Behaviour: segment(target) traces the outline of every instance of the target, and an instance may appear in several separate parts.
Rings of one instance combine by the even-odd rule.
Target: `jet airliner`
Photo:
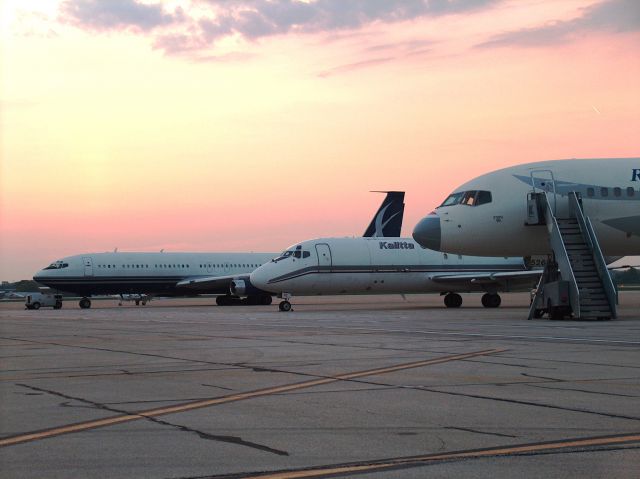
[[[413,238],[425,248],[451,253],[487,256],[520,256],[551,254],[548,232],[542,225],[526,224],[529,213],[528,194],[533,191],[545,192],[555,216],[563,217],[568,215],[568,193],[579,192],[585,215],[590,217],[603,253],[610,256],[634,255],[640,253],[640,158],[616,158],[612,159],[582,159],[539,162],[514,166],[482,175],[456,188],[438,207],[415,226]]]
[[[475,291],[484,292],[481,303],[486,307],[498,307],[501,301],[498,291],[529,290],[537,281],[542,271],[528,270],[522,258],[493,258],[451,255],[421,248],[416,242],[409,238],[319,238],[302,242],[287,249],[281,255],[253,271],[250,276],[250,283],[261,290],[271,292],[283,298],[279,306],[281,311],[289,311],[291,307],[290,298],[294,295],[388,294],[440,292],[447,307],[460,307],[463,298],[457,293]]]
[[[153,296],[192,296],[202,294],[217,294],[216,303],[220,305],[238,304],[241,296],[246,298],[248,304],[271,304],[271,293],[257,288],[249,282],[249,273],[274,257],[277,253],[186,253],[112,252],[108,253],[90,253],[71,256],[57,260],[35,274],[33,280],[59,291],[71,292],[82,297],[79,302],[80,308],[91,308],[91,295],[121,295],[122,299],[134,295],[140,298],[136,303],[145,303]],[[386,196],[364,234],[372,237],[399,236],[402,224],[404,192],[390,191]]]

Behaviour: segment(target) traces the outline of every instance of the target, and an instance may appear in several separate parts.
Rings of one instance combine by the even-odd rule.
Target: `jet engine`
[[[244,276],[246,277],[237,278],[231,281],[230,286],[230,293],[235,296],[242,297],[267,296],[271,297],[271,294],[254,286],[250,281],[249,276]]]
[[[246,297],[246,304],[270,305],[272,301],[272,297],[271,294],[260,289],[252,285],[248,276],[247,277],[237,278],[231,281],[230,286],[230,292],[232,296],[240,297],[242,298]]]

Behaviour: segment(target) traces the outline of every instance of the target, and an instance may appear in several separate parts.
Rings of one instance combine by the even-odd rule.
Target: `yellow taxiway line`
[[[129,422],[147,418],[188,411],[196,409],[298,390],[345,380],[390,373],[398,371],[444,363],[502,352],[506,349],[490,349],[400,364],[388,367],[359,371],[328,377],[241,393],[215,398],[195,401],[128,414],[72,424],[34,432],[21,434],[0,439],[0,447],[5,447],[46,438]]]
[[[462,451],[389,459],[367,463],[336,465],[277,472],[273,473],[259,473],[255,475],[240,475],[246,479],[303,479],[371,472],[380,472],[396,468],[421,466],[433,462],[458,459],[466,459],[486,457],[505,456],[530,453],[577,448],[618,445],[629,443],[640,442],[640,433],[622,435],[593,437],[587,438],[577,438],[530,444],[506,446],[491,448]]]

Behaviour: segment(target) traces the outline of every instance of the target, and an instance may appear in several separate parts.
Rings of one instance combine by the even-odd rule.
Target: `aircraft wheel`
[[[288,301],[281,301],[279,304],[279,310],[285,312],[287,312],[291,310],[292,306],[290,302]]]
[[[62,303],[61,301],[57,301],[54,306],[54,309],[61,309],[62,307]]]
[[[34,302],[32,305],[32,309],[39,310],[41,306],[39,302]]]
[[[91,306],[91,301],[87,298],[83,298],[79,301],[79,305],[81,309],[89,309]]]
[[[544,313],[544,309],[535,309],[533,313],[533,317],[537,319],[541,318],[542,317]]]
[[[229,297],[225,295],[223,296],[217,296],[216,299],[216,304],[219,306],[225,306],[229,305]]]
[[[272,297],[269,295],[262,295],[260,299],[260,304],[263,305],[268,305],[272,304]]]
[[[561,307],[557,307],[552,305],[551,299],[549,299],[547,305],[547,310],[548,316],[550,320],[560,320],[564,319],[563,309]]]
[[[501,299],[499,295],[490,293],[485,293],[482,297],[481,301],[483,306],[487,308],[495,308],[499,307],[501,303]]]
[[[138,306],[140,305],[140,300],[135,300],[135,305]]]
[[[462,304],[463,301],[461,296],[459,294],[455,293],[449,293],[445,295],[444,302],[446,307],[449,308],[459,308]]]

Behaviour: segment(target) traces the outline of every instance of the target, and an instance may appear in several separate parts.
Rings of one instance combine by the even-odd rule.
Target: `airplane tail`
[[[386,193],[386,197],[370,223],[363,236],[366,237],[400,237],[404,210],[404,200],[405,192],[401,191],[378,191],[382,193]]]

